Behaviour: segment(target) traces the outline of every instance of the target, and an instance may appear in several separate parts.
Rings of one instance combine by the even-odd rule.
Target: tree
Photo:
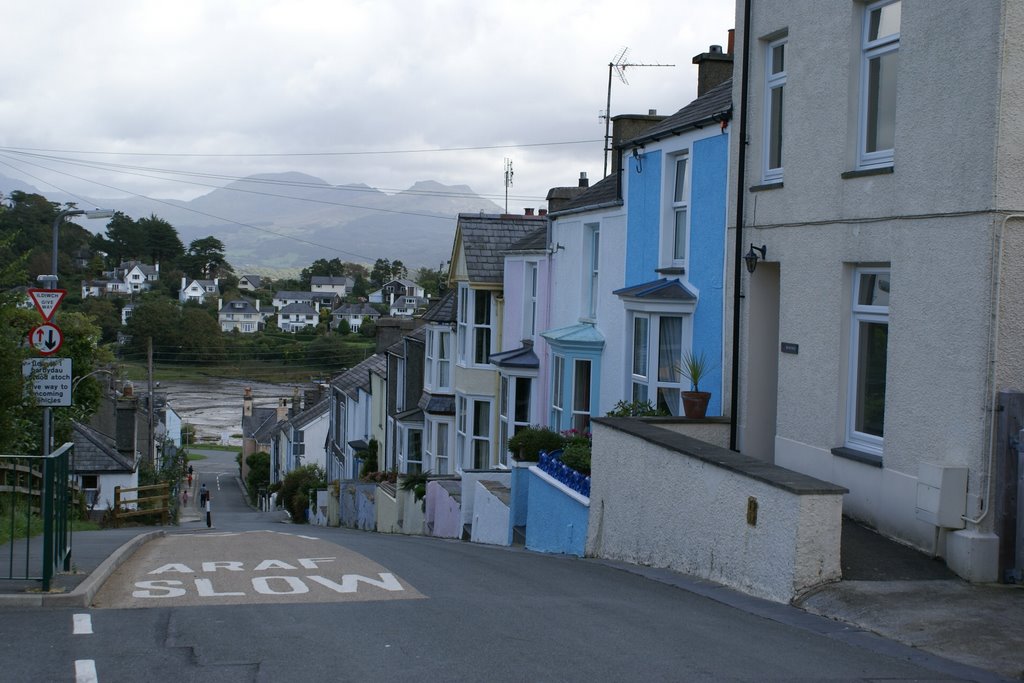
[[[148,339],[152,338],[155,358],[166,360],[173,358],[178,354],[180,327],[180,310],[176,302],[163,298],[152,297],[143,299],[134,309],[131,317],[127,323],[127,332],[131,338],[127,346],[138,357],[144,358],[148,348]]]
[[[437,297],[444,293],[447,289],[448,269],[445,264],[441,264],[437,269],[422,267],[417,271],[416,279],[416,283],[422,287],[426,295],[432,297]]]
[[[185,249],[174,227],[165,220],[158,218],[154,213],[148,218],[140,219],[135,223],[144,236],[146,246],[145,252],[153,264],[160,263],[170,263],[179,258],[185,253]]]
[[[224,244],[218,239],[212,236],[191,241],[185,256],[179,261],[182,268],[188,276],[198,279],[213,279],[223,274],[233,273],[233,270],[226,260],[224,250]]]
[[[301,271],[300,276],[301,291],[309,291],[311,284],[311,280],[313,276],[332,276],[336,277],[345,275],[345,271],[344,264],[337,258],[329,260],[325,259],[319,259],[315,261],[309,266]]]
[[[255,503],[258,492],[261,488],[268,488],[270,481],[270,455],[264,451],[251,454],[246,458],[246,464],[249,470],[247,475],[246,482],[250,498]]]
[[[392,280],[407,278],[408,274],[407,269],[400,260],[391,261],[380,257],[376,261],[370,274],[370,281],[371,285],[374,289],[378,289]]]
[[[92,241],[94,248],[107,253],[115,266],[127,260],[141,258],[148,253],[147,237],[142,227],[128,215],[118,211],[108,222],[105,235],[96,235]]]

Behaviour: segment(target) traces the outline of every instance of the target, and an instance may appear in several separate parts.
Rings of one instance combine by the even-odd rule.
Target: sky
[[[424,180],[467,186],[503,206],[505,159],[511,160],[513,174],[507,202],[511,211],[542,206],[548,188],[576,184],[582,170],[594,183],[604,175],[603,135],[610,63],[627,47],[626,64],[671,64],[675,67],[625,67],[626,82],[612,78],[611,113],[673,113],[696,97],[696,68],[691,59],[714,44],[726,46],[736,7],[730,0],[641,0],[629,3],[600,0],[175,0],[45,0],[6,3],[0,28],[0,61],[8,66],[0,86],[0,173],[36,186],[45,194],[58,190],[82,197],[113,198],[130,195],[189,200],[235,179],[259,173],[302,172],[335,184],[363,183],[392,193]]]

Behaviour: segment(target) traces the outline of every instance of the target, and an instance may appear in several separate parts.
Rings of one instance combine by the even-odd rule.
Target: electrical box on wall
[[[920,463],[918,472],[916,514],[917,519],[943,528],[960,529],[966,527],[962,517],[966,511],[968,468],[936,465]]]

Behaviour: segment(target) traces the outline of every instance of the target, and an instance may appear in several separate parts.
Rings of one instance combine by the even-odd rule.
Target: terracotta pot
[[[681,393],[683,405],[684,415],[688,418],[700,419],[705,417],[708,404],[711,396],[711,392],[705,392],[683,391]]]

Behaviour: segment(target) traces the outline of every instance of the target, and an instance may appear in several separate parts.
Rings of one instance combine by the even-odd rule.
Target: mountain
[[[437,267],[449,258],[458,212],[500,213],[503,209],[493,202],[477,195],[466,185],[447,186],[433,181],[421,181],[398,194],[388,194],[363,184],[333,186],[314,176],[296,172],[253,175],[188,201],[144,199],[140,198],[88,199],[95,206],[119,210],[136,219],[154,214],[174,225],[183,243],[212,234],[225,244],[227,258],[237,272],[254,268],[302,268],[321,258],[373,263],[377,258],[398,259],[411,268],[422,266]],[[0,194],[16,190],[45,194],[25,184],[0,175]],[[46,193],[51,201],[62,201],[66,198]]]

